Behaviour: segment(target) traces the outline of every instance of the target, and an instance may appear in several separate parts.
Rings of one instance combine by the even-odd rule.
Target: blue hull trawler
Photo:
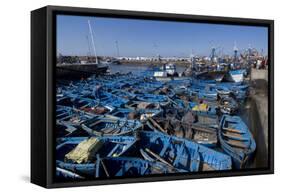
[[[232,157],[233,163],[236,168],[241,169],[239,168],[244,168],[248,161],[250,160],[254,153],[256,149],[256,144],[250,131],[246,125],[242,120],[241,118],[237,116],[233,116],[223,115],[220,122],[219,139],[223,150]]]

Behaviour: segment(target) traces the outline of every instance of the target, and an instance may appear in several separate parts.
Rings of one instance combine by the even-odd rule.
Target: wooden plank
[[[166,133],[166,130],[165,130],[155,121],[151,118],[149,116],[148,120],[151,122],[153,122],[151,123],[155,126],[161,131],[165,133]]]
[[[228,131],[236,133],[241,133],[239,134],[243,133],[245,133],[241,131],[236,129],[223,127],[222,129],[226,131]]]
[[[249,147],[247,146],[240,141],[232,140],[225,140],[226,142],[227,143],[232,146],[240,148],[246,149]]]
[[[174,168],[174,166],[165,160],[157,154],[151,151],[150,149],[146,148],[144,149],[158,160],[163,163],[172,168]]]

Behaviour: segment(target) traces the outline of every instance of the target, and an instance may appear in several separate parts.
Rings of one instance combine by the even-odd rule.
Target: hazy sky
[[[235,41],[239,50],[249,48],[249,44],[260,51],[263,49],[265,55],[267,54],[268,38],[268,32],[266,27],[258,27],[231,25],[223,25],[211,24],[158,21],[147,20],[125,19],[95,17],[59,15],[57,18],[57,52],[66,55],[87,55],[89,52],[89,42],[86,37],[89,36],[88,20],[90,19],[94,33],[94,37],[97,53],[96,55],[117,56],[116,40],[118,43],[120,56],[154,56],[159,54],[162,56],[190,56],[192,49],[194,54],[199,55],[210,55],[211,46],[220,47],[224,54],[232,54]]]

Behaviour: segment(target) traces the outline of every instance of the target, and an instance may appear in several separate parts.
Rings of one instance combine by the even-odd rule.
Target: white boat
[[[227,76],[227,80],[229,81],[236,82],[240,82],[244,81],[244,77],[246,70],[244,69],[238,69],[236,70],[231,70],[228,72],[229,76]]]
[[[159,70],[154,72],[153,76],[158,80],[162,81],[167,80],[171,80],[176,77],[179,77],[179,75],[176,70],[176,65],[171,63],[167,64],[164,64]]]

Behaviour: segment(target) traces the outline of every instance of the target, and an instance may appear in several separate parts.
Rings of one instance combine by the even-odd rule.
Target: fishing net
[[[72,162],[80,164],[81,163],[85,163],[92,160],[95,156],[97,152],[102,145],[102,143],[99,138],[93,137],[92,138],[85,140],[80,143],[71,151],[67,154],[65,155],[65,159],[68,160],[72,161]]]

